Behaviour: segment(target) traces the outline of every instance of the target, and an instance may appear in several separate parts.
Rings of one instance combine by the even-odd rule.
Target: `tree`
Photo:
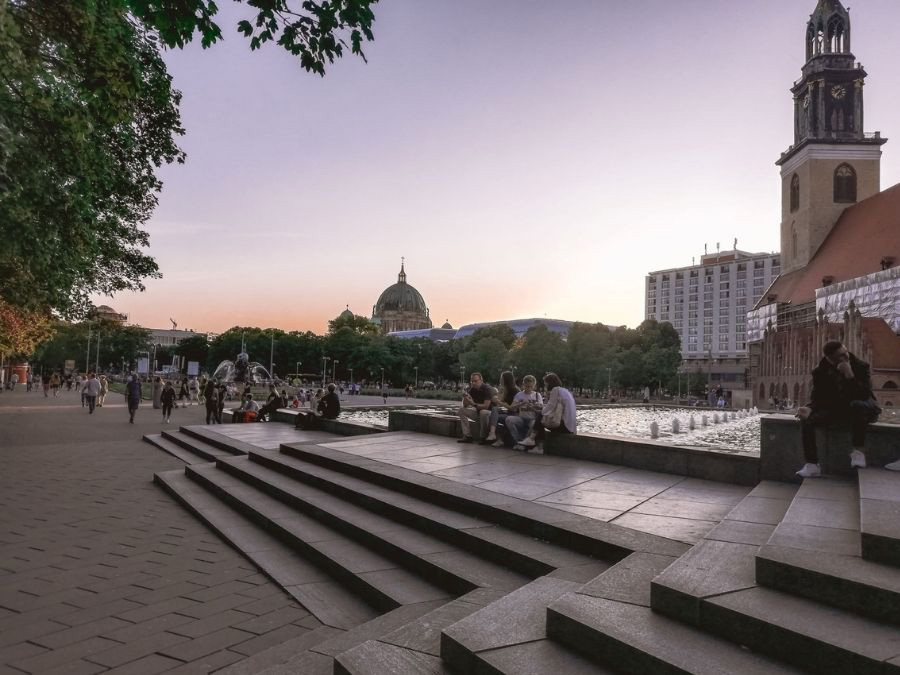
[[[517,338],[516,334],[508,324],[504,323],[498,323],[476,329],[470,338],[470,342],[473,344],[484,338],[494,338],[500,341],[506,349],[512,348]]]
[[[485,381],[498,383],[500,373],[508,363],[508,348],[496,337],[484,337],[474,343],[474,347],[460,355],[460,362],[465,366],[467,373],[481,372]]]
[[[180,93],[174,90],[157,46],[181,47],[199,33],[204,48],[221,39],[222,32],[213,19],[218,9],[212,0],[0,0],[0,241],[0,300],[28,311],[55,312],[67,318],[85,316],[92,292],[110,295],[123,290],[143,290],[143,279],[160,276],[155,261],[144,252],[149,240],[142,227],[155,208],[161,184],[154,171],[162,165],[186,159],[175,140],[183,132],[179,113]],[[255,8],[254,20],[240,22],[237,29],[250,39],[251,50],[273,41],[297,57],[302,68],[319,74],[348,48],[364,58],[361,43],[372,38],[373,0],[248,0],[247,5]]]
[[[375,335],[379,333],[379,327],[366,317],[359,315],[352,315],[348,316],[343,314],[329,321],[329,334],[335,334],[341,329],[345,327],[358,334],[363,335]]]
[[[210,348],[206,334],[198,334],[181,340],[175,348],[175,354],[184,358],[185,362],[196,361],[203,367],[207,362]]]
[[[535,375],[539,383],[546,373],[558,371],[565,360],[565,345],[560,334],[550,331],[545,324],[537,324],[529,329],[525,335],[521,347],[512,351],[511,356],[512,361],[517,367],[519,377],[529,374]]]
[[[26,355],[31,354],[38,344],[48,339],[52,334],[52,325],[46,314],[39,312],[29,312],[5,302],[0,298],[0,353],[5,357]]]
[[[99,361],[100,370],[114,370],[120,368],[123,360],[128,365],[133,364],[142,352],[151,351],[149,330],[135,326],[128,326],[107,322],[87,322],[71,323],[59,321],[54,326],[54,332],[52,338],[44,342],[35,350],[32,360],[46,368],[61,369],[66,360],[74,360],[78,371],[92,370]],[[97,353],[98,347],[99,334],[99,359]]]

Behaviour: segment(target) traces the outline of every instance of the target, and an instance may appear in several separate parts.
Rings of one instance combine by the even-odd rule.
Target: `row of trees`
[[[298,373],[318,379],[325,373],[329,379],[379,382],[383,379],[394,386],[431,381],[438,385],[451,386],[478,370],[489,382],[496,383],[502,370],[513,369],[518,377],[557,372],[570,387],[589,392],[605,391],[608,387],[627,390],[674,388],[680,359],[678,335],[670,324],[647,320],[635,329],[620,327],[613,329],[602,324],[575,323],[566,339],[542,325],[533,326],[521,339],[504,323],[480,329],[470,337],[455,341],[403,340],[382,335],[368,319],[359,316],[334,319],[326,335],[249,327],[234,327],[210,340],[200,334],[182,341],[176,348],[155,350],[158,364],[170,363],[174,355],[198,363],[209,374],[224,360],[234,360],[243,347],[251,359],[269,367],[271,358],[277,376]],[[43,343],[35,352],[32,359],[42,367],[60,368],[66,359],[75,359],[79,369],[86,360],[89,331],[92,341],[90,365],[97,363],[96,349],[100,349],[99,360],[102,369],[133,366],[141,352],[153,352],[148,331],[137,327],[82,322],[57,324],[53,338]]]

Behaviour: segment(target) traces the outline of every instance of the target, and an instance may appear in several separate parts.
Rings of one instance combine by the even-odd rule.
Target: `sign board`
[[[149,358],[142,357],[137,360],[137,370],[138,374],[145,375],[149,375]]]
[[[193,361],[189,361],[187,365],[187,374],[190,376],[199,376],[199,362]]]
[[[65,360],[65,371],[69,372],[74,370],[75,368],[75,360]]]

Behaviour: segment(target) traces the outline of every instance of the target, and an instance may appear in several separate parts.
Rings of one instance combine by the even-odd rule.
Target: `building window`
[[[799,209],[800,193],[800,182],[798,174],[794,174],[791,180],[790,187],[790,212],[795,212]]]
[[[857,178],[856,173],[850,165],[845,163],[837,167],[834,174],[834,203],[855,203],[857,200]]]

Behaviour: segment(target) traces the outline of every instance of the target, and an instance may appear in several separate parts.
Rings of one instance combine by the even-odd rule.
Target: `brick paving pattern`
[[[179,468],[182,463],[140,441],[140,435],[162,428],[157,411],[142,405],[136,425],[129,425],[120,398],[110,397],[108,406],[90,418],[81,408],[73,392],[53,401],[34,394],[0,394],[0,607],[0,673],[30,673],[202,673],[213,672],[321,626],[313,616],[151,482],[154,472]],[[179,423],[201,423],[201,408],[175,411]]]

